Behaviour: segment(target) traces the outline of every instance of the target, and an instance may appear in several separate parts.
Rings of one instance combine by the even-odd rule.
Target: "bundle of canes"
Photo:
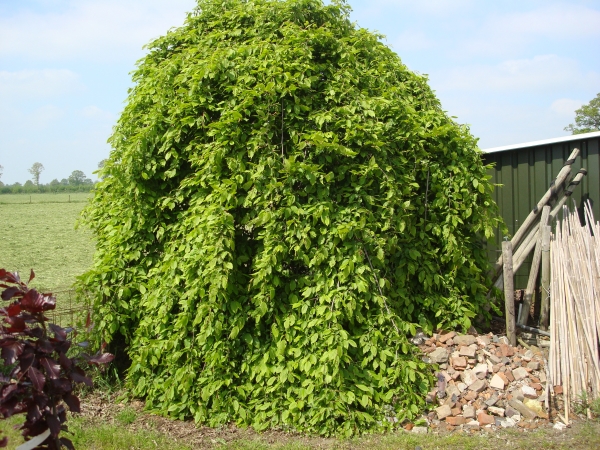
[[[563,220],[557,223],[555,234],[551,240],[551,266],[552,280],[550,288],[551,307],[550,320],[550,332],[551,336],[549,360],[550,385],[563,385],[565,417],[568,423],[572,401],[584,395],[592,399],[600,396],[600,225],[595,222],[589,201],[584,206],[585,225],[581,223],[576,210],[569,212],[567,206],[563,207]]]

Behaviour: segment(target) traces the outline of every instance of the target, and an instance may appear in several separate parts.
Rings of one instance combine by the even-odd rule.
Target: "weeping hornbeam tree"
[[[319,0],[200,0],[183,25],[151,43],[133,76],[134,85],[110,141],[113,149],[101,173],[102,180],[84,214],[98,241],[94,267],[79,280],[82,288],[94,293],[98,338],[109,342],[115,353],[128,356],[127,379],[133,395],[146,399],[149,408],[178,418],[191,418],[211,426],[233,422],[261,429],[279,427],[323,434],[351,434],[389,426],[417,416],[432,379],[407,340],[417,329],[467,328],[486,302],[488,265],[483,243],[497,224],[488,178],[473,136],[445,114],[423,76],[410,72],[378,36],[351,23],[347,4],[337,0],[326,6]]]

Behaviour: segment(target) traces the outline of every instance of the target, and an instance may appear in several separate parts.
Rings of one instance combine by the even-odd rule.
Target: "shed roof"
[[[585,133],[566,136],[523,143],[510,145],[491,148],[486,149],[482,149],[482,153],[494,153],[499,152],[519,149],[565,142],[589,139],[590,138],[600,138],[600,130],[595,132]]]

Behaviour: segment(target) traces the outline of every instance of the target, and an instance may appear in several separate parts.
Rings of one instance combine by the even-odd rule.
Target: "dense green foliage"
[[[145,397],[150,408],[178,417],[191,417],[214,426],[232,421],[261,428],[278,426],[327,434],[350,434],[391,425],[393,415],[400,422],[417,414],[432,380],[406,339],[417,328],[466,327],[485,301],[487,260],[482,242],[495,226],[489,184],[473,137],[443,113],[425,78],[409,71],[379,37],[350,23],[346,4],[337,2],[325,7],[319,0],[202,0],[184,26],[151,43],[133,78],[135,84],[111,140],[113,151],[99,174],[103,177],[84,216],[98,239],[94,268],[81,278],[81,287],[96,292],[96,322],[102,338],[116,345],[125,343],[131,362],[127,376],[134,395]]]
[[[575,110],[576,115],[575,118],[575,124],[571,124],[564,128],[566,132],[569,131],[573,134],[579,134],[597,131],[600,131],[600,92],[588,104],[582,105],[580,109]]]

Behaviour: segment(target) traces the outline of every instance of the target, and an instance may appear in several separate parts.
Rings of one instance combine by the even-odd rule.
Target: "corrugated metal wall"
[[[583,201],[589,198],[593,205],[593,209],[596,220],[600,220],[600,137],[581,140],[509,150],[485,154],[484,159],[486,164],[495,164],[489,173],[492,177],[492,182],[501,186],[496,187],[494,197],[511,237],[547,190],[574,148],[579,148],[581,153],[572,167],[572,177],[582,167],[588,171],[581,184],[577,187],[572,196],[578,208],[582,208]],[[531,255],[515,276],[515,288],[522,289],[526,287],[530,266]],[[503,237],[497,229],[494,244],[489,246],[489,261],[495,261],[501,252],[501,242]],[[572,207],[571,200],[568,207]]]

